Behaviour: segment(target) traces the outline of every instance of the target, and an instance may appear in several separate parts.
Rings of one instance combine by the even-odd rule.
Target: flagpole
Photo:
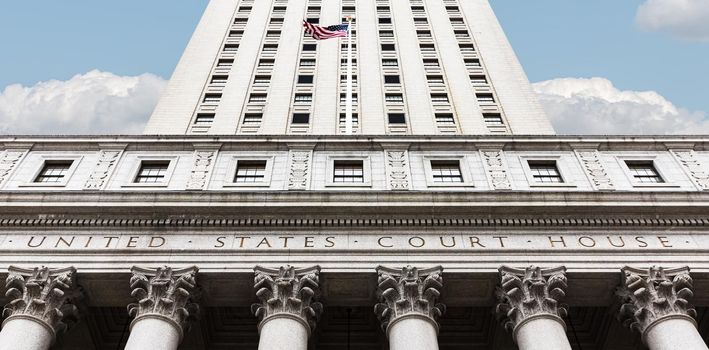
[[[348,39],[347,70],[347,81],[346,104],[345,132],[346,135],[351,135],[353,132],[353,91],[352,70],[353,72],[352,51],[352,37],[351,33],[352,27],[352,17],[347,17],[348,25],[348,31],[347,35]]]

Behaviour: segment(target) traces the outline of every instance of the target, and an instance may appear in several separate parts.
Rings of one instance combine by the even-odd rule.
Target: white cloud
[[[561,78],[532,84],[539,95],[542,103],[558,133],[566,134],[709,134],[709,123],[704,112],[692,112],[679,108],[655,91],[620,91],[609,80],[602,78],[583,79],[579,78]]]
[[[675,37],[686,40],[699,41],[709,41],[709,0],[648,0],[639,6],[636,16],[636,22],[640,28],[650,31],[664,31]]]
[[[166,84],[163,79],[152,74],[145,74],[138,76],[118,76],[111,73],[94,70],[84,74],[77,75],[66,81],[53,80],[39,83],[29,88],[18,84],[7,86],[0,94],[0,133],[5,134],[116,134],[120,133],[133,134],[141,133],[144,126]]]

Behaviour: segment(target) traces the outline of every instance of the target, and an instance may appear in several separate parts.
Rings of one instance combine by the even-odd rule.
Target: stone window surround
[[[26,182],[19,185],[19,187],[23,187],[60,188],[66,187],[70,178],[72,177],[83,157],[82,155],[61,155],[47,154],[45,155],[40,155],[41,161],[40,165],[29,179],[26,179]],[[46,165],[47,161],[72,161],[72,163],[61,182],[53,183],[42,183],[34,182]]]
[[[346,155],[327,155],[327,162],[326,187],[372,187],[371,170],[371,160],[369,155]],[[362,183],[334,183],[334,165],[335,161],[352,161],[355,160],[362,160],[364,180]]]
[[[445,154],[441,154],[437,155],[424,155],[423,160],[427,187],[475,187],[467,158],[465,155]],[[431,165],[431,161],[458,161],[463,181],[460,183],[440,183],[434,182],[432,169]]]
[[[153,188],[168,187],[175,169],[179,156],[162,156],[140,155],[135,158],[127,183],[120,186],[125,188],[136,187]],[[167,161],[169,164],[165,174],[165,181],[158,183],[136,183],[135,180],[137,177],[141,167],[144,161]]]
[[[238,155],[230,156],[228,168],[222,187],[225,188],[235,188],[244,187],[248,188],[259,187],[270,187],[272,178],[274,159],[274,155],[266,155],[262,156],[254,155],[244,156]],[[244,183],[239,183],[235,182],[235,176],[239,161],[266,161],[264,176],[264,180],[260,182]]]
[[[657,155],[616,155],[615,158],[632,187],[637,188],[677,188],[681,186],[673,183],[670,177],[663,172],[662,167],[658,165]],[[636,180],[626,163],[626,161],[640,161],[651,162],[654,168],[664,182],[660,183],[641,183]]]
[[[554,154],[542,154],[538,155],[520,155],[519,160],[521,164],[530,188],[542,188],[546,187],[563,188],[573,188],[578,187],[573,183],[569,182],[570,177],[568,176],[565,163],[562,159],[562,155]],[[561,183],[541,183],[536,181],[533,176],[531,169],[529,165],[529,161],[544,161],[555,162],[556,167],[561,177],[562,181]]]

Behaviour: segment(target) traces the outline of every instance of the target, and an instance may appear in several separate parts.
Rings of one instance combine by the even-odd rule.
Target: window
[[[400,77],[397,75],[386,75],[385,74],[384,79],[385,84],[400,84]]]
[[[317,45],[315,44],[303,44],[303,51],[316,51],[317,47]]]
[[[282,18],[271,18],[270,20],[270,24],[282,24],[284,21],[284,19]]]
[[[312,84],[314,79],[313,75],[299,75],[298,78],[297,82],[300,84]]]
[[[241,38],[243,36],[244,32],[242,31],[230,31],[229,33],[229,37],[232,38]]]
[[[482,67],[480,62],[479,59],[465,59],[464,62],[466,66],[467,67],[471,68],[476,67]]]
[[[401,94],[386,94],[385,96],[385,100],[386,102],[395,103],[403,103],[403,95]]]
[[[341,95],[340,93],[340,103],[344,105],[345,104],[347,99],[347,95],[346,93],[342,93]],[[356,94],[352,94],[352,102],[356,104],[358,101],[358,95]]]
[[[234,23],[235,24],[243,24],[247,23],[248,19],[249,18],[244,17],[242,18],[235,18]]]
[[[203,103],[216,103],[220,102],[221,98],[222,98],[222,94],[205,94],[203,101]]]
[[[213,84],[226,84],[228,79],[228,76],[226,75],[215,75],[214,77],[213,75],[210,83]]]
[[[415,17],[414,20],[415,24],[427,24],[428,22],[427,18],[423,17]]]
[[[460,162],[457,160],[430,160],[432,179],[434,183],[463,183],[464,181],[461,171],[460,166]]]
[[[234,52],[238,51],[239,45],[235,44],[226,44],[224,47],[223,51],[226,52]]]
[[[391,18],[385,17],[379,17],[378,20],[379,24],[391,24],[392,22]]]
[[[423,62],[424,66],[427,67],[438,67],[439,65],[439,63],[437,59],[424,59]]]
[[[249,97],[249,103],[265,103],[266,101],[267,95],[265,94],[251,94]]]
[[[308,18],[308,20],[307,21],[312,24],[315,24],[316,25],[320,23],[319,18]],[[310,35],[306,33],[307,36],[310,37]]]
[[[398,66],[398,61],[395,59],[383,59],[382,61],[382,65],[386,67],[394,67]]]
[[[275,61],[271,59],[261,59],[258,64],[258,67],[262,68],[265,67],[273,67]]]
[[[265,52],[276,52],[278,48],[278,45],[276,44],[265,44],[263,47],[262,51]]]
[[[417,31],[417,37],[420,38],[431,38],[432,36],[430,31],[426,30],[422,31]]]
[[[271,77],[267,75],[258,75],[254,77],[254,84],[261,85],[269,84],[270,82]]]
[[[405,124],[406,122],[405,114],[401,113],[389,113],[388,116],[388,120],[389,124]]]
[[[411,9],[413,13],[425,13],[425,11],[423,7],[419,6],[412,6]]]
[[[461,52],[475,52],[475,48],[473,44],[460,44],[459,47]]]
[[[423,52],[436,52],[434,44],[421,44],[420,46],[420,50]]]
[[[455,36],[459,38],[468,38],[469,36],[467,30],[457,30],[455,31],[454,32]]]
[[[428,83],[433,85],[438,84],[444,84],[444,80],[442,76],[436,75],[428,75],[427,78]]]
[[[220,59],[217,64],[217,68],[228,68],[232,67],[234,60],[230,59]]]
[[[504,123],[500,114],[494,113],[485,113],[484,115],[483,113],[483,118],[486,125],[504,125]]]
[[[535,182],[540,183],[564,183],[560,173],[554,160],[549,160],[533,161],[529,160],[528,163],[532,176]]]
[[[346,115],[345,113],[341,113],[339,117],[339,121],[342,125],[343,124],[346,122]],[[353,113],[352,116],[352,120],[353,124],[357,124],[358,122],[358,115],[357,113]]]
[[[246,113],[243,120],[243,124],[247,125],[251,125],[260,123],[262,119],[262,113]]]
[[[312,102],[312,94],[296,94],[294,100],[294,102],[299,103],[308,103]]]
[[[267,31],[266,36],[266,38],[276,38],[280,37],[281,32],[279,31]]]
[[[495,102],[495,100],[492,94],[477,94],[477,99],[480,104],[494,104]]]
[[[382,51],[395,51],[395,45],[393,44],[381,44],[381,47]]]
[[[484,76],[470,76],[470,80],[473,85],[484,85],[488,84],[487,78]]]
[[[455,121],[454,117],[452,113],[437,113],[435,116],[436,122],[439,124],[445,124],[454,125]]]
[[[456,24],[464,24],[464,19],[460,17],[451,17],[450,19],[451,23],[455,25]]]
[[[238,183],[256,183],[265,181],[266,166],[267,162],[266,160],[238,160],[234,180],[233,182]]]
[[[345,84],[347,81],[347,75],[340,75],[341,83]],[[357,84],[357,75],[352,75],[352,80],[353,84]]]
[[[333,177],[333,183],[364,183],[364,175],[363,160],[334,160]]]
[[[447,103],[449,102],[448,97],[446,94],[431,94],[431,101],[434,103]]]
[[[292,124],[309,124],[309,113],[294,113],[292,119]]]
[[[70,169],[73,164],[73,160],[47,160],[44,164],[43,168],[37,176],[34,181],[36,183],[63,183]]]
[[[134,178],[134,183],[152,184],[161,183],[165,181],[168,168],[170,164],[170,161],[142,161],[139,170],[135,179]]]
[[[202,125],[209,124],[213,123],[215,117],[215,113],[198,113],[195,119],[195,124],[198,125]]]
[[[642,184],[664,183],[665,182],[657,170],[654,166],[653,161],[625,161],[626,164],[629,170],[635,181]]]
[[[394,37],[394,35],[393,31],[383,30],[381,31],[379,31],[379,36],[383,38],[390,37]]]
[[[302,67],[309,66],[314,66],[316,65],[316,61],[313,59],[301,59],[300,64],[300,66],[304,66]]]

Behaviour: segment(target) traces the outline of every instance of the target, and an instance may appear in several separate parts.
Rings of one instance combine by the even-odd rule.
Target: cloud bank
[[[142,133],[143,128],[166,84],[162,78],[152,74],[145,74],[138,76],[118,76],[111,73],[95,70],[84,74],[77,75],[66,81],[51,80],[27,87],[18,84],[7,86],[0,94],[0,134],[137,134]]]
[[[709,121],[706,114],[701,112],[692,112],[678,107],[656,92],[652,91],[622,91],[615,87],[610,80],[602,78],[583,79],[579,78],[562,78],[537,83],[533,86],[558,133],[564,134],[709,134]]]
[[[639,6],[636,16],[636,23],[642,29],[650,31],[660,31],[669,33],[672,36],[680,39],[694,41],[705,41],[709,42],[709,0],[648,0]]]

